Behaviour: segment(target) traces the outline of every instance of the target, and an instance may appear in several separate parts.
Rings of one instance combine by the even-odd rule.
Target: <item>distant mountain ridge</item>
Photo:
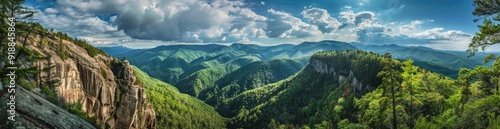
[[[302,69],[306,64],[306,59],[273,59],[275,60],[263,61],[259,61],[251,63],[240,68],[230,73],[225,75],[215,82],[214,87],[207,88],[201,92],[199,98],[210,104],[216,108],[221,104],[223,100],[233,97],[244,92],[245,91],[261,87],[268,84],[277,82],[286,78],[296,73]]]
[[[358,120],[368,121],[358,117],[358,115],[369,115],[370,107],[359,107],[360,103],[373,105],[363,100],[375,98],[379,99],[379,95],[365,97],[366,93],[371,95],[385,93],[380,87],[382,80],[378,75],[382,68],[383,59],[381,55],[387,52],[391,52],[393,58],[401,61],[409,59],[414,60],[412,64],[425,69],[417,70],[422,81],[414,83],[420,84],[421,90],[427,92],[419,92],[423,98],[438,95],[448,98],[456,87],[451,86],[453,80],[445,75],[456,79],[459,68],[472,68],[478,65],[489,65],[482,62],[481,57],[467,58],[465,53],[435,50],[427,47],[413,47],[393,45],[376,45],[352,43],[346,43],[334,41],[323,41],[321,42],[306,42],[295,45],[261,46],[257,45],[236,43],[229,46],[212,44],[208,45],[182,45],[162,46],[137,53],[129,56],[131,63],[153,76],[173,84],[180,92],[189,94],[211,105],[222,116],[230,119],[226,123],[226,128],[248,128],[305,127],[318,127],[330,128],[341,127],[345,124],[362,128],[363,124],[358,124]],[[371,122],[369,126],[380,127],[384,126],[376,124],[384,122]],[[408,86],[408,82],[400,84],[404,89]],[[407,69],[396,65],[395,69]],[[422,111],[426,107],[417,107]],[[380,100],[388,100],[382,96]],[[363,101],[357,102],[360,97]],[[435,106],[432,104],[423,106]]]
[[[228,125],[229,128],[264,128],[272,121],[276,121],[282,123],[292,123],[300,125],[313,125],[322,121],[326,121],[331,122],[329,116],[352,117],[353,112],[345,111],[346,114],[333,115],[332,108],[338,105],[345,105],[345,109],[350,109],[355,96],[360,96],[377,88],[381,82],[381,78],[375,75],[383,68],[380,64],[381,56],[372,53],[355,50],[350,51],[334,51],[318,52],[311,57],[307,66],[295,75],[281,81],[267,85],[257,89],[249,90],[232,98],[225,100],[223,104],[219,108],[228,112],[226,117],[234,117]],[[346,99],[346,104],[341,104],[336,102],[339,98]]]
[[[390,52],[394,58],[399,59],[412,59],[418,61],[432,62],[441,64],[445,65],[451,69],[460,69],[461,67],[472,68],[478,65],[488,65],[481,61],[485,57],[480,55],[471,58],[467,58],[468,53],[464,52],[456,52],[436,50],[431,48],[419,46],[415,47],[416,46],[399,46],[394,44],[388,45],[370,45],[355,43],[351,44],[362,50],[368,51],[380,54]]]
[[[347,43],[332,41],[323,41],[319,43],[309,42],[297,45],[293,45],[261,46],[250,44],[235,43],[229,46],[212,44],[204,45],[182,45],[160,46],[155,48],[144,50],[138,53],[129,55],[128,58],[132,64],[145,71],[151,76],[176,86],[181,92],[190,94],[196,97],[202,91],[207,88],[214,86],[215,82],[222,77],[241,67],[256,61],[263,61],[275,59],[283,59],[306,58],[318,51],[331,50],[352,50],[357,48]],[[110,48],[103,50],[106,51],[119,50],[118,46],[116,49]],[[110,55],[115,56],[123,54]],[[116,52],[108,52],[111,53],[118,53]]]
[[[468,58],[466,52],[443,51],[425,47],[401,46],[395,44],[383,45],[378,45],[355,43],[348,43],[328,40],[317,42],[305,42],[296,45],[290,44],[284,44],[273,46],[261,46],[253,44],[249,44],[235,43],[229,46],[213,44],[201,45],[180,45],[160,46],[150,49],[131,50],[127,48],[120,47],[112,48],[104,48],[103,50],[109,53],[113,56],[126,56],[130,58],[148,58],[146,59],[132,59],[132,63],[149,73],[149,71],[154,71],[163,70],[162,66],[157,64],[163,64],[168,62],[172,64],[165,72],[172,73],[173,76],[165,77],[155,72],[150,73],[152,77],[156,77],[166,82],[175,84],[187,76],[193,73],[193,68],[190,72],[184,73],[185,70],[194,67],[193,65],[209,60],[208,57],[215,58],[215,56],[234,51],[240,54],[246,55],[263,60],[297,58],[307,58],[316,52],[327,50],[356,50],[356,49],[373,52],[379,54],[383,54],[387,52],[391,53],[395,59],[400,59],[402,60],[411,59],[415,60],[415,65],[425,68],[429,70],[443,74],[450,77],[456,78],[458,70],[463,67],[468,68],[472,68],[479,65],[489,66],[491,63],[487,64],[483,62],[484,54]],[[129,51],[124,53],[118,53],[112,51]],[[190,62],[195,59],[198,62]],[[150,67],[154,64],[156,64],[154,68]],[[201,66],[197,66],[199,71]],[[181,72],[185,75],[180,76]],[[237,57],[228,56],[232,58]],[[206,56],[212,54],[212,56]],[[122,48],[125,50],[120,50]]]

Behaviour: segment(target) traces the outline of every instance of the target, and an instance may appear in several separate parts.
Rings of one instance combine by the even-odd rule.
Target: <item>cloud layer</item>
[[[379,21],[380,17],[384,18],[384,11],[376,12],[365,10],[358,11],[350,6],[346,6],[338,13],[329,12],[326,8],[306,7],[297,14],[293,14],[280,10],[269,8],[264,11],[255,11],[256,6],[268,5],[264,2],[251,3],[240,1],[216,0],[211,1],[197,0],[146,0],[142,1],[128,0],[117,0],[113,1],[103,0],[58,0],[55,6],[42,9],[35,16],[44,26],[68,33],[74,36],[101,44],[153,40],[157,42],[161,41],[165,43],[172,42],[220,43],[231,42],[258,43],[269,43],[279,41],[294,41],[298,42],[310,40],[323,40],[327,39],[354,42],[380,44],[404,44],[408,45],[451,44],[465,44],[469,42],[472,35],[458,30],[447,30],[443,28],[425,28],[426,24],[431,24],[434,20],[424,19],[414,19],[410,21],[391,22]],[[404,9],[405,6],[398,6],[398,9]]]

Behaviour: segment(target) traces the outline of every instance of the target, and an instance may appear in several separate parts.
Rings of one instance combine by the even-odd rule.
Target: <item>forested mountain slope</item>
[[[274,59],[280,59],[307,58],[315,52],[323,50],[345,50],[354,49],[356,48],[346,43],[331,41],[325,41],[317,43],[304,43],[300,45],[287,45],[287,44],[275,46],[262,46],[247,44],[240,44],[236,43],[229,46],[217,45],[213,44],[207,45],[182,45],[162,46],[151,49],[145,50],[128,58],[131,63],[152,76],[168,83],[173,84],[183,93],[187,93],[194,96],[198,96],[200,92],[207,88],[213,87],[216,81],[227,74],[232,72],[245,65],[258,61],[262,61]]]
[[[139,69],[137,67],[133,66],[134,71],[139,83],[145,86],[145,91],[150,102],[152,106],[156,111],[157,125],[158,128],[167,128],[171,129],[180,128],[208,128],[212,129],[221,128],[225,128],[225,123],[226,119],[221,116],[215,111],[213,107],[196,98],[189,95],[180,93],[175,87],[169,84],[163,82],[154,78],[150,77]]]
[[[288,59],[277,59],[266,61],[258,61],[244,66],[222,77],[216,82],[214,87],[207,88],[200,93],[200,99],[217,108],[223,100],[233,97],[245,91],[261,87],[267,84],[276,82],[286,78],[294,74],[300,70],[306,65],[304,60],[307,60],[305,59],[294,59],[296,60]]]
[[[221,108],[228,111],[228,116],[234,117],[232,122],[228,126],[232,128],[251,128],[253,127],[262,128],[266,127],[272,121],[288,124],[304,125],[317,124],[325,120],[330,123],[335,121],[331,121],[337,114],[332,112],[338,98],[343,98],[347,100],[348,106],[352,107],[354,97],[359,96],[374,89],[381,83],[381,79],[376,77],[377,73],[381,70],[380,61],[381,57],[375,54],[358,51],[338,51],[334,52],[323,52],[317,53],[310,58],[309,64],[301,71],[295,75],[285,80],[256,89],[247,91],[233,98],[226,100]],[[353,114],[347,112],[344,114]]]
[[[312,56],[309,65],[297,74],[279,82],[248,91],[224,101],[222,109],[227,111],[228,115],[233,117],[227,127],[232,128],[320,128],[392,128],[392,113],[394,108],[398,128],[407,128],[411,126],[417,128],[453,128],[468,127],[475,128],[498,127],[500,120],[498,115],[490,114],[494,112],[499,113],[498,107],[500,103],[498,92],[494,87],[486,88],[484,81],[460,83],[472,75],[478,75],[478,71],[487,70],[483,67],[478,69],[462,71],[457,81],[444,76],[432,73],[412,65],[413,61],[409,60],[402,63],[387,56],[383,57],[375,54],[359,51],[338,51],[334,52],[319,52]],[[491,113],[474,110],[474,108],[486,110]],[[462,101],[467,97],[467,101]]]
[[[480,55],[468,58],[466,52],[456,52],[436,50],[424,47],[409,47],[394,45],[376,45],[353,43],[346,43],[328,40],[319,42],[306,42],[296,45],[287,44],[272,46],[262,46],[236,43],[230,46],[217,45],[213,44],[205,45],[182,45],[162,46],[152,49],[130,50],[122,47],[110,48],[108,47],[103,50],[110,53],[118,53],[115,51],[131,51],[124,54],[110,54],[119,58],[125,55],[129,56],[131,63],[137,66],[147,72],[152,76],[169,83],[176,85],[183,92],[196,95],[205,88],[202,86],[193,86],[197,83],[211,85],[221,76],[217,75],[214,79],[198,79],[204,81],[195,81],[199,78],[203,78],[198,74],[226,74],[241,66],[230,63],[226,63],[230,58],[233,59],[239,58],[243,55],[257,60],[250,60],[251,62],[259,60],[281,59],[302,58],[307,58],[316,52],[327,50],[352,50],[357,49],[374,52],[380,54],[391,52],[394,58],[403,60],[410,59],[415,60],[416,65],[434,72],[440,73],[453,78],[457,78],[460,67],[471,68],[480,65],[490,66],[491,63],[485,64],[482,59],[485,55]],[[212,66],[219,67],[227,67],[228,64],[231,68],[228,69],[214,68],[223,72],[217,73],[212,70],[206,70],[200,73],[196,72]],[[201,64],[208,61],[208,64]],[[247,63],[239,63],[245,65]],[[184,83],[192,83],[187,85]],[[218,66],[215,65],[222,64]],[[178,82],[183,81],[183,83]]]

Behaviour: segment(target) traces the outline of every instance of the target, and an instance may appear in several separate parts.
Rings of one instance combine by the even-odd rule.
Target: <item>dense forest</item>
[[[210,105],[206,104],[199,100],[189,95],[180,93],[176,88],[168,84],[158,80],[150,77],[145,73],[140,70],[136,67],[133,67],[135,71],[135,74],[143,85],[145,85],[147,95],[148,99],[152,104],[156,112],[157,116],[157,126],[162,128],[164,127],[173,128],[171,129],[178,128],[225,128],[225,119],[216,112]]]
[[[260,61],[249,64],[242,67],[237,70],[226,75],[220,79],[216,82],[214,87],[208,88],[202,91],[199,98],[209,104],[220,110],[221,114],[222,115],[227,117],[222,108],[218,108],[225,99],[231,98],[245,91],[261,87],[265,85],[279,81],[288,77],[294,74],[303,68],[304,64],[301,60],[283,59],[274,59],[276,60],[264,61]]]
[[[1,65],[20,67],[17,71],[19,85],[77,116],[96,127],[105,127],[94,116],[90,116],[83,110],[81,103],[63,103],[54,88],[61,80],[52,79],[50,73],[54,66],[50,63],[46,69],[40,69],[30,64],[35,61],[49,59],[51,55],[43,56],[39,52],[28,49],[28,45],[37,43],[44,48],[48,47],[63,61],[79,55],[69,53],[68,48],[62,43],[70,43],[80,47],[92,58],[117,56],[128,56],[134,72],[135,85],[145,89],[146,96],[156,114],[156,128],[205,128],[210,129],[229,128],[233,129],[242,128],[249,129],[258,128],[279,129],[300,128],[307,129],[311,128],[318,129],[417,128],[421,129],[448,128],[500,129],[500,56],[493,54],[479,57],[476,53],[500,42],[498,35],[500,31],[500,1],[492,0],[474,0],[476,21],[482,21],[466,52],[445,52],[423,47],[409,47],[393,45],[373,45],[353,44],[334,41],[306,42],[296,45],[259,46],[234,43],[230,46],[216,45],[182,45],[162,46],[145,50],[134,50],[126,48],[107,49],[111,55],[81,39],[74,38],[65,33],[47,29],[38,23],[28,22],[35,12],[21,5],[24,1],[18,0],[11,2],[0,1],[12,7],[6,9],[2,8],[1,19],[5,20],[10,15],[22,15],[17,24],[19,44],[15,48],[19,51],[12,65],[7,64],[6,29],[0,29]],[[106,71],[119,62],[117,58],[112,58],[112,62],[105,62],[106,67],[97,68],[104,79],[112,80]],[[35,75],[48,71],[48,80],[38,85],[34,80]],[[9,81],[6,69],[0,69],[0,81],[5,82]],[[0,27],[8,28],[7,24],[1,23]],[[113,95],[120,96],[120,91]]]
[[[323,60],[339,71],[350,69],[354,74],[358,71],[369,71],[368,68],[379,71],[365,72],[360,76],[353,74],[342,80],[337,79],[342,74],[319,74],[310,65],[296,75],[282,81],[249,91],[227,101],[229,109],[234,117],[229,124],[229,128],[291,128],[296,127],[309,128],[395,128],[394,124],[399,128],[458,128],[462,127],[479,128],[494,128],[499,126],[500,120],[498,116],[499,98],[497,89],[488,85],[494,83],[498,84],[497,80],[484,80],[498,76],[485,76],[486,73],[491,73],[492,69],[481,67],[471,70],[463,69],[458,80],[454,80],[448,77],[428,71],[412,65],[413,61],[409,60],[402,62],[392,59],[389,54],[383,56],[359,51],[337,51],[333,52],[324,52],[316,53],[310,60]],[[358,91],[353,79],[360,80],[361,83],[374,84],[379,83],[382,85],[370,87],[375,89],[366,93]],[[483,79],[478,78],[473,84],[469,82],[474,77],[483,77]],[[362,67],[352,67],[358,64],[367,64]]]
[[[347,43],[332,41],[324,41],[320,43],[309,42],[297,45],[262,46],[247,44],[240,44],[236,43],[228,46],[212,44],[206,45],[181,45],[161,46],[150,49],[127,52],[132,54],[117,54],[112,56],[117,56],[128,55],[130,62],[153,77],[157,78],[176,87],[182,92],[198,97],[201,92],[208,88],[213,88],[218,80],[225,76],[242,67],[258,61],[267,61],[275,59],[299,59],[301,63],[306,62],[308,57],[317,51],[328,50],[347,50],[356,48]],[[114,53],[112,50],[110,53]]]

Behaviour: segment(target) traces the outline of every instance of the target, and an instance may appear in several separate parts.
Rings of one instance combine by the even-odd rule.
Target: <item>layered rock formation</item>
[[[16,107],[15,113],[16,117],[14,119],[15,121],[8,120],[8,113],[0,113],[0,122],[1,120],[0,128],[5,129],[19,128],[34,129],[70,129],[74,128],[83,129],[93,129],[94,127],[82,119],[78,117],[55,105],[41,97],[30,92],[20,86],[16,86],[16,95],[15,99]],[[0,103],[5,104],[10,102],[9,93],[4,92],[0,92]],[[0,110],[3,112],[7,111],[9,107],[7,106],[0,106]]]
[[[139,85],[135,85],[136,80],[132,69],[127,62],[122,62],[107,56],[99,55],[92,57],[88,54],[86,50],[71,42],[65,40],[61,40],[54,36],[49,36],[46,42],[41,42],[40,38],[36,36],[32,36],[30,45],[26,46],[31,50],[41,54],[43,56],[48,58],[42,59],[32,63],[32,65],[37,66],[42,72],[33,77],[36,82],[38,88],[48,85],[54,85],[58,100],[62,103],[82,103],[82,110],[86,112],[88,116],[95,117],[103,128],[155,128],[155,113],[147,100],[144,89]]]

